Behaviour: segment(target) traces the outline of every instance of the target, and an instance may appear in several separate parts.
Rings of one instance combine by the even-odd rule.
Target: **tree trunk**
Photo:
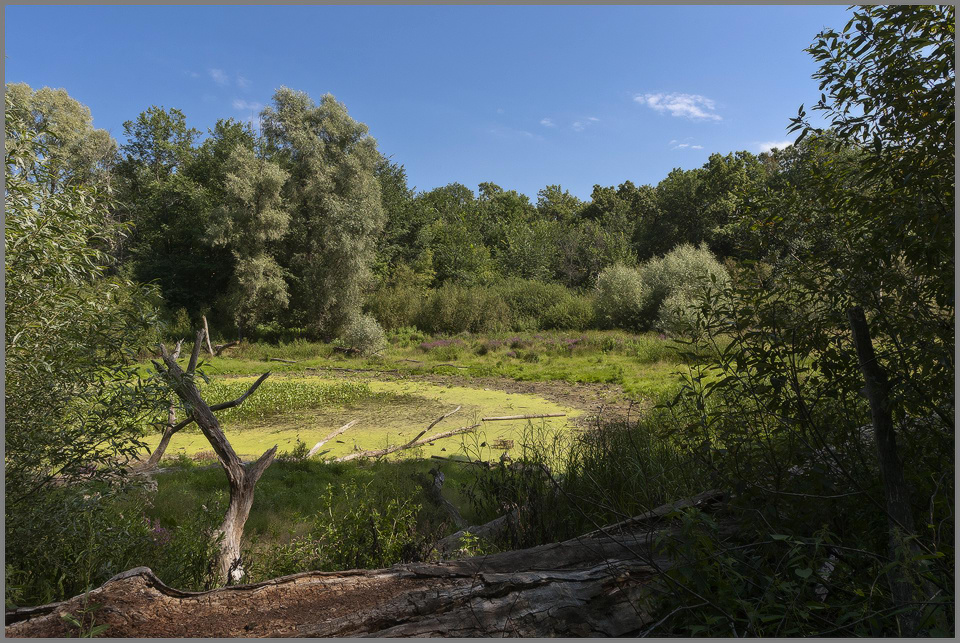
[[[274,459],[277,449],[276,445],[265,453],[253,464],[245,466],[239,458],[226,438],[212,410],[202,398],[194,383],[194,372],[205,332],[201,330],[197,335],[186,374],[182,371],[176,361],[161,344],[161,351],[164,365],[154,362],[158,369],[170,382],[175,392],[188,409],[192,409],[191,417],[198,425],[217,455],[227,477],[229,486],[229,505],[223,522],[216,532],[217,537],[222,537],[218,562],[218,579],[229,584],[238,580],[243,574],[240,558],[240,547],[244,526],[253,502],[255,484]],[[230,404],[241,403],[267,376],[267,372],[245,394]]]
[[[672,562],[654,551],[656,536],[673,529],[661,523],[664,516],[678,506],[699,506],[707,509],[721,500],[718,492],[709,492],[692,499],[666,506],[622,524],[558,543],[458,561],[403,564],[384,569],[302,573],[264,582],[199,593],[183,592],[166,586],[147,568],[136,568],[117,576],[88,594],[59,603],[7,612],[6,637],[64,637],[69,631],[60,613],[77,613],[87,600],[101,605],[96,622],[109,625],[108,637],[170,637],[407,636],[483,637],[490,636],[634,636],[653,623],[654,600],[664,589],[662,575]]]
[[[913,636],[919,627],[920,609],[914,605],[926,600],[919,589],[921,583],[916,564],[908,559],[922,553],[910,537],[916,535],[908,490],[898,452],[889,394],[890,388],[887,374],[877,361],[864,312],[860,306],[847,311],[860,368],[865,380],[865,396],[869,401],[881,477],[884,489],[889,527],[889,547],[891,560],[898,562],[887,574],[894,602],[905,610],[900,619],[903,636]]]

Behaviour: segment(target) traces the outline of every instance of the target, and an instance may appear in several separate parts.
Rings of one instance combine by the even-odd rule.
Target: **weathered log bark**
[[[916,564],[908,560],[922,554],[914,539],[915,531],[908,490],[898,452],[890,398],[890,384],[886,373],[877,361],[864,311],[861,307],[852,307],[847,312],[860,367],[865,381],[864,393],[869,402],[881,478],[884,488],[889,528],[889,547],[891,559],[900,562],[887,573],[893,599],[898,607],[905,608],[900,617],[903,636],[913,636],[918,629],[922,609],[916,606],[926,601]]]
[[[335,438],[343,433],[357,423],[358,420],[353,420],[331,433],[321,440],[307,453],[306,457],[309,458],[314,456],[324,444]]]
[[[241,579],[243,573],[240,564],[240,546],[244,527],[253,502],[255,484],[274,459],[277,449],[276,445],[267,451],[253,464],[245,466],[228,441],[211,409],[202,398],[194,383],[193,377],[205,330],[198,331],[187,373],[183,371],[161,343],[161,352],[164,364],[155,363],[159,372],[165,376],[187,408],[192,410],[192,416],[217,455],[228,479],[230,496],[227,512],[215,535],[220,541],[220,554],[218,564],[218,576],[228,583]],[[239,400],[245,399],[266,377],[268,372]]]
[[[235,586],[202,593],[183,592],[166,586],[147,568],[136,568],[117,576],[88,595],[53,604],[7,612],[6,637],[64,636],[69,632],[59,614],[79,610],[87,600],[101,605],[96,621],[110,626],[106,634],[113,637],[188,636],[242,637],[335,636],[437,636],[460,637],[501,636],[633,636],[652,623],[651,602],[663,589],[662,574],[672,561],[654,552],[655,536],[672,528],[657,522],[677,505],[670,505],[649,519],[624,522],[635,529],[607,529],[558,543],[459,561],[397,565],[386,569],[302,573],[252,585]],[[705,508],[719,501],[720,495],[713,491],[686,502]]]

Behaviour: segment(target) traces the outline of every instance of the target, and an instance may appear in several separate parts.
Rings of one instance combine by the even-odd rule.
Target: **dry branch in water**
[[[426,445],[440,439],[474,431],[482,425],[478,423],[470,426],[463,427],[449,431],[436,434],[427,438],[412,441],[405,444],[390,446],[383,449],[358,452],[353,453],[331,460],[331,462],[344,462],[366,457],[381,457],[402,450]]]
[[[321,440],[307,453],[306,457],[309,458],[315,455],[324,444],[337,437],[356,424],[359,420],[352,420],[327,436]]]
[[[509,416],[487,417],[481,419],[485,422],[494,421],[504,421],[515,420],[532,419],[558,417],[565,417],[566,413],[551,413],[549,414],[540,414],[518,415]]]

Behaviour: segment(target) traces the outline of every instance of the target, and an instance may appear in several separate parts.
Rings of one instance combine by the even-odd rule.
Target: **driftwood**
[[[654,551],[655,537],[672,529],[656,519],[638,524],[638,531],[607,530],[548,545],[457,561],[403,564],[384,569],[301,573],[251,585],[236,586],[205,592],[184,592],[168,587],[145,566],[119,574],[96,590],[63,602],[6,612],[7,637],[64,637],[71,632],[59,614],[77,614],[87,601],[100,605],[96,622],[110,626],[105,635],[113,637],[165,637],[412,636],[484,637],[489,636],[635,636],[655,622],[652,602],[664,588],[663,573],[672,561]],[[708,492],[686,502],[706,508],[720,501],[720,493]],[[676,503],[654,513],[665,516]]]
[[[273,361],[287,363],[295,364],[299,361],[272,357],[268,357],[266,361]]]
[[[321,440],[307,453],[306,457],[309,458],[314,456],[324,444],[337,437],[356,424],[358,420],[353,420],[331,433]]]
[[[466,366],[458,365],[451,363],[440,363],[432,365],[433,367],[446,366],[452,367],[458,369],[467,369],[468,367]]]
[[[472,535],[490,541],[496,541],[504,537],[512,526],[516,524],[518,509],[513,509],[508,513],[482,525],[463,527],[458,531],[438,541],[435,546],[437,550],[443,554],[448,554],[455,551],[459,548],[462,537],[468,532]]]
[[[399,369],[386,370],[363,368],[349,368],[341,367],[321,366],[319,367],[303,367],[307,370],[330,370],[344,372],[369,372],[391,374],[399,374]]]
[[[487,417],[481,419],[485,422],[496,421],[506,421],[515,420],[532,419],[556,417],[565,417],[566,413],[551,413],[549,414],[540,414],[518,415],[509,416]]]
[[[229,482],[229,504],[223,521],[214,535],[221,542],[217,573],[219,579],[228,582],[240,580],[243,574],[240,564],[240,548],[243,530],[253,502],[255,484],[273,461],[277,450],[276,445],[267,451],[253,464],[245,465],[239,458],[226,438],[210,406],[203,400],[194,382],[195,368],[205,330],[199,330],[186,373],[182,371],[177,362],[161,343],[160,348],[164,364],[154,361],[159,373],[165,377],[187,408],[192,409],[192,416],[217,455]],[[242,398],[255,391],[256,384]],[[258,379],[258,384],[267,377],[268,373]]]

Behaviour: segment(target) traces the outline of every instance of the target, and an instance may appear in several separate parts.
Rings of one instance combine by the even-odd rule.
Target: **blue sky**
[[[95,123],[123,143],[123,123],[152,105],[181,108],[192,126],[204,131],[220,118],[250,119],[281,85],[308,92],[316,101],[328,91],[345,104],[353,117],[367,124],[381,151],[406,167],[410,185],[425,190],[456,181],[473,188],[488,180],[531,196],[547,184],[559,184],[581,198],[588,198],[594,184],[657,183],[673,168],[699,168],[712,152],[759,151],[771,143],[789,141],[785,128],[801,103],[813,104],[818,97],[814,62],[804,50],[822,27],[842,28],[849,16],[844,6],[281,6],[269,7],[227,6],[6,6],[5,11],[5,81],[63,88],[91,109]]]

